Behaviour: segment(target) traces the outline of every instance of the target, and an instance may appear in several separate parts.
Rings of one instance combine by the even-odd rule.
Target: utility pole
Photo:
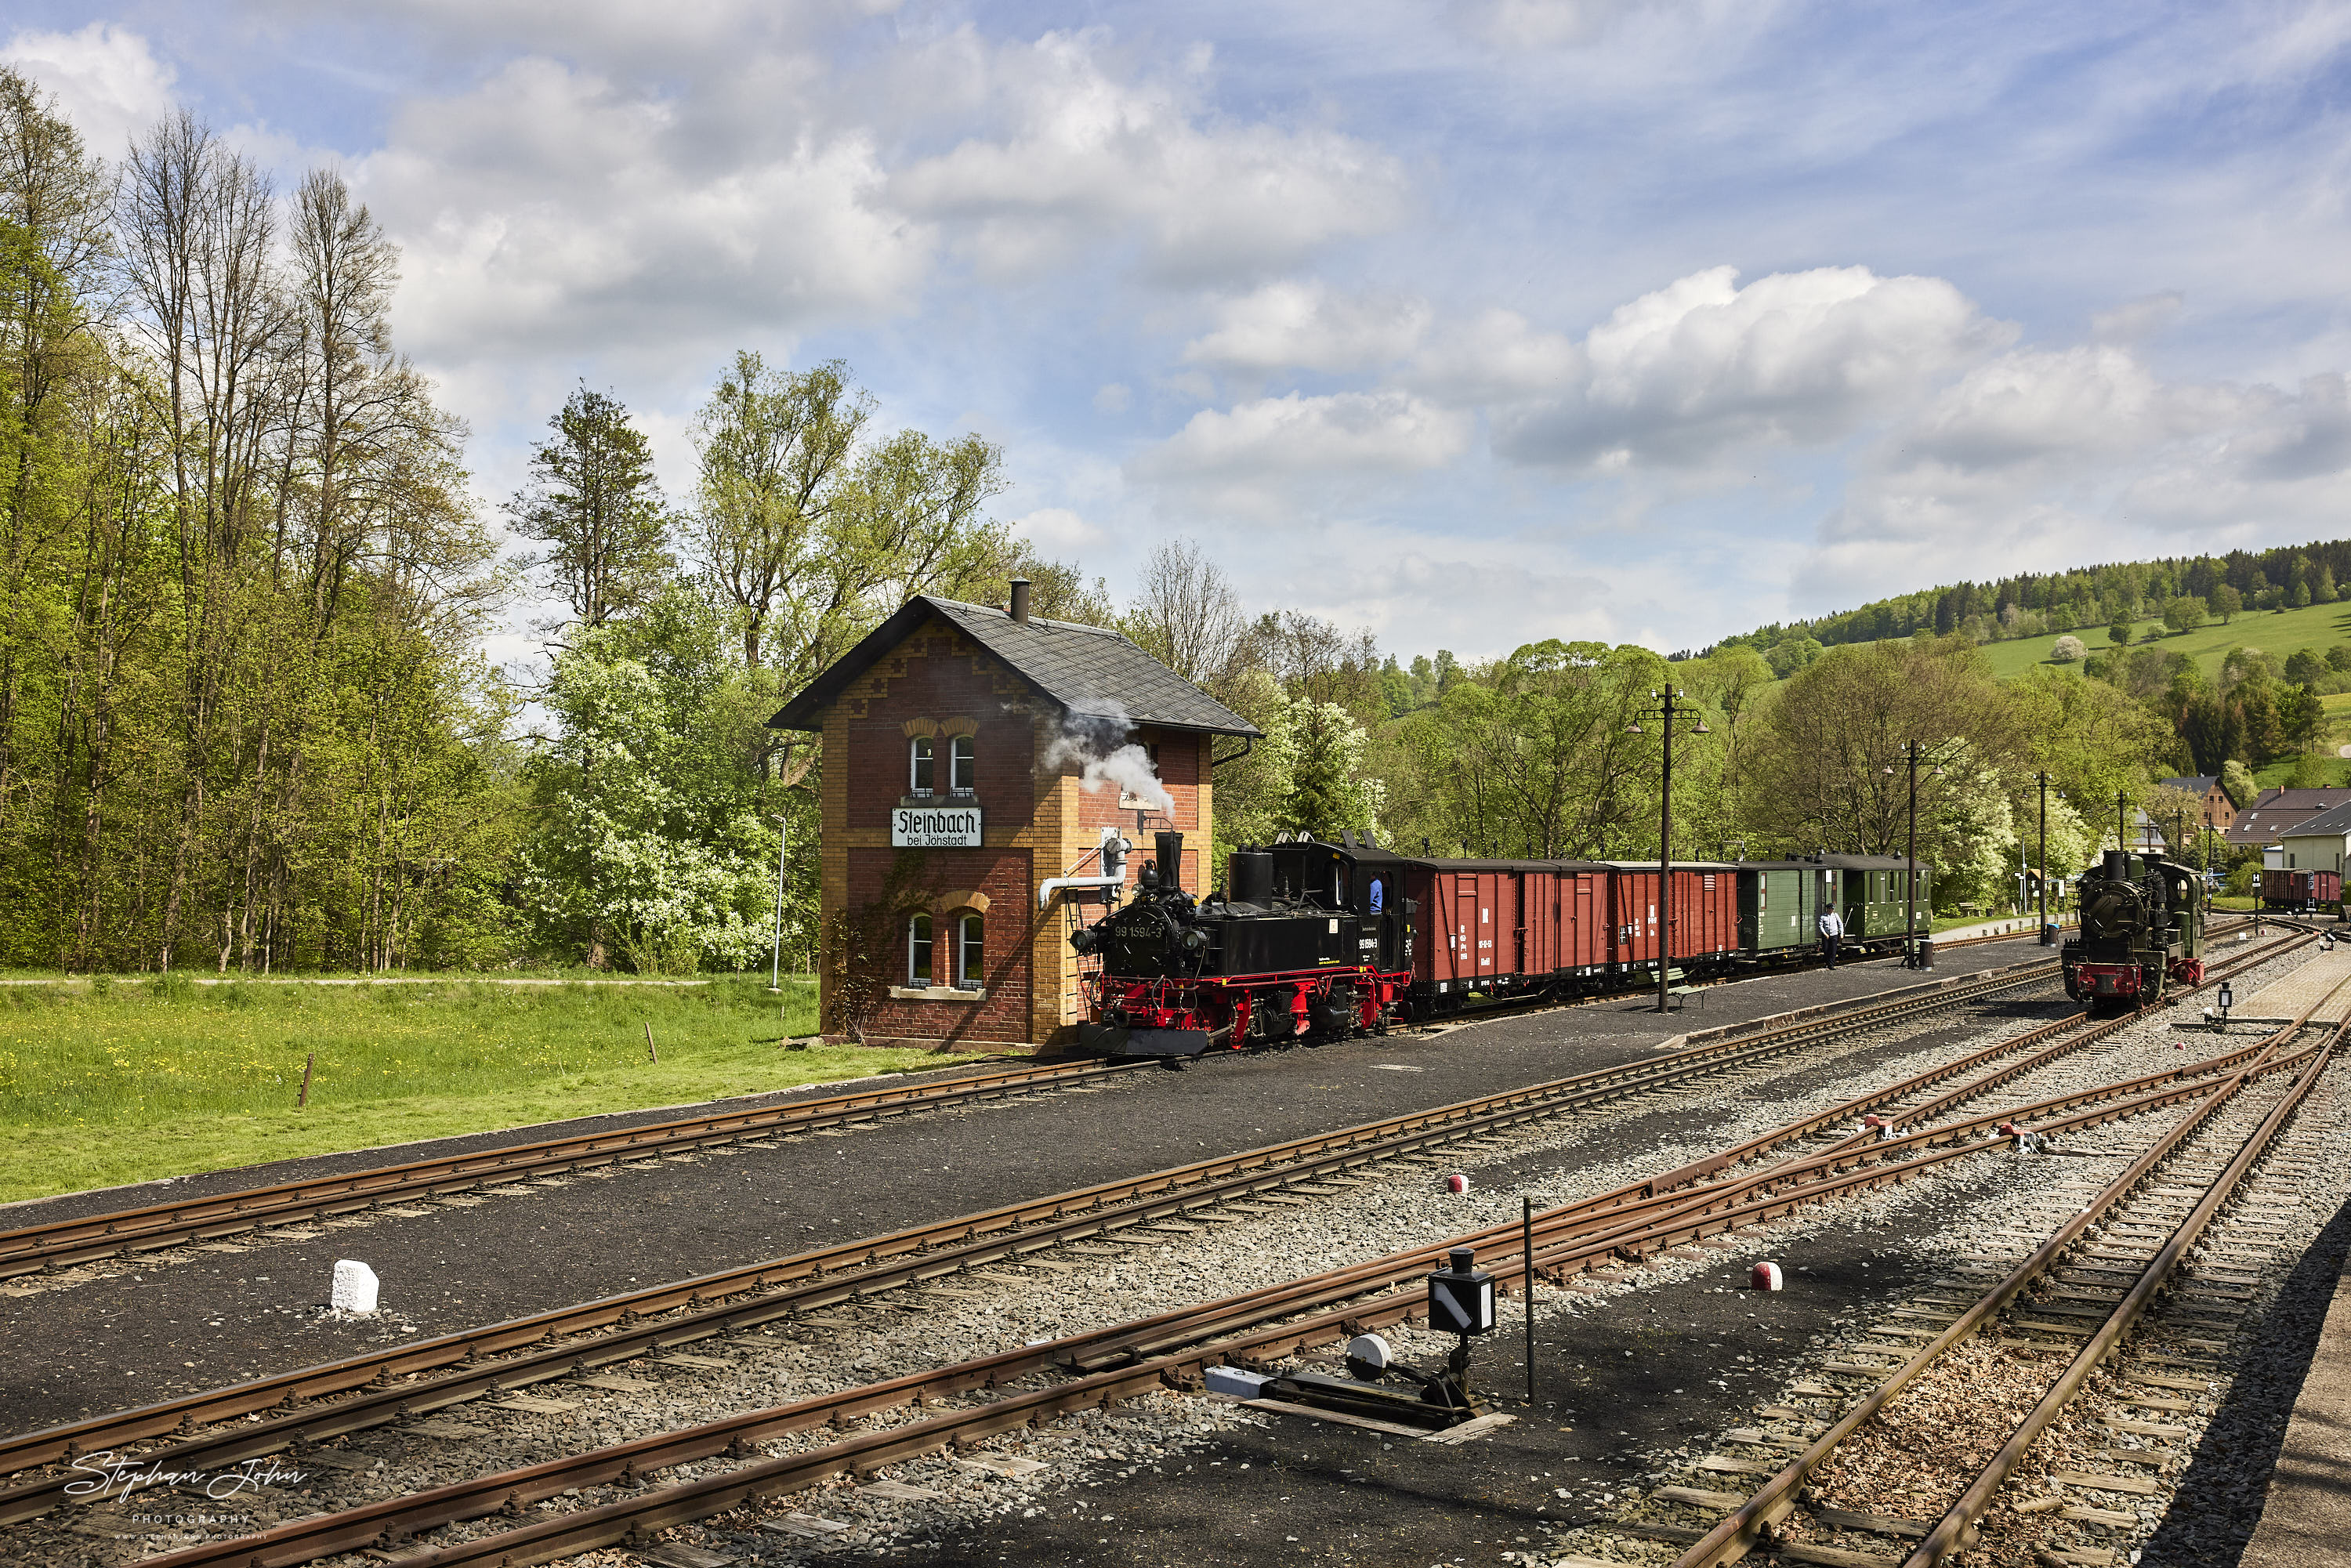
[[[1652,691],[1656,706],[1640,712],[1626,733],[1642,734],[1645,721],[1661,724],[1661,800],[1660,816],[1657,970],[1656,975],[1656,1011],[1662,1014],[1670,1009],[1671,933],[1673,928],[1671,879],[1672,746],[1677,722],[1695,718],[1690,734],[1711,733],[1686,695],[1668,684],[1660,691]]]
[[[2039,878],[2038,899],[2040,938],[2043,945],[2048,945],[2052,939],[2048,921],[2046,859],[2047,850],[2047,813],[2049,774],[2043,769],[2035,775],[2039,787]]]
[[[1906,928],[1905,966],[1915,969],[1923,967],[1916,926],[1916,879],[1917,868],[1916,839],[1919,743],[1913,739],[1904,743],[1903,749],[1907,757],[1908,797],[1906,888]],[[1931,777],[1944,777],[1945,768],[1938,764],[1931,769]]]
[[[2116,795],[2117,821],[2117,849],[2127,853],[2127,830],[2126,799],[2126,791],[2118,789]]]

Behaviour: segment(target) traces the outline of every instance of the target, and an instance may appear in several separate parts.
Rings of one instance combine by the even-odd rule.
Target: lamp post
[[[2042,945],[2050,945],[2053,938],[2048,923],[2047,882],[2046,869],[2049,774],[2043,768],[2035,776],[2039,788],[2039,857],[2038,915],[2039,936]]]
[[[1921,751],[1920,743],[1914,739],[1902,744],[1907,761],[1908,797],[1906,888],[1906,929],[1905,967],[1916,969],[1925,967],[1919,950],[1916,927],[1916,875],[1917,868],[1916,840],[1918,766]],[[1931,777],[1943,778],[1947,771],[1938,760],[1931,768]]]
[[[1645,722],[1661,726],[1661,791],[1659,862],[1657,986],[1656,1010],[1663,1014],[1670,1009],[1671,932],[1672,928],[1671,838],[1672,805],[1671,780],[1672,743],[1677,721],[1694,721],[1687,733],[1698,735],[1711,733],[1686,695],[1668,684],[1660,691],[1652,691],[1656,706],[1640,711],[1626,733],[1643,734]]]
[[[775,894],[770,992],[780,993],[780,960],[788,832],[788,823],[785,817],[777,814],[772,819],[778,826],[778,865]]]

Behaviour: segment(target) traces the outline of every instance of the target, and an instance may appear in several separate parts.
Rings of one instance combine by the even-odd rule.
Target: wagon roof
[[[1879,870],[1901,870],[1909,863],[1905,858],[1897,855],[1827,854],[1776,861],[1750,861],[1739,862],[1743,868],[1782,870],[1796,869]],[[1922,856],[1917,862],[1922,871],[1932,871],[1931,862]]]

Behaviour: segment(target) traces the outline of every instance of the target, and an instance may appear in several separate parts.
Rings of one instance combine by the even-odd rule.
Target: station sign
[[[929,848],[939,847],[982,847],[982,810],[978,807],[915,807],[894,808],[892,818],[891,842],[893,847]]]

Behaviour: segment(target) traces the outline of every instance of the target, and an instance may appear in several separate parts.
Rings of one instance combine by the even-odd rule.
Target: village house
[[[2189,776],[2161,780],[2162,787],[2179,790],[2197,797],[2199,802],[2192,825],[2199,829],[2209,827],[2215,835],[2224,835],[2235,821],[2237,808],[2221,786],[2219,776]]]
[[[2343,872],[2346,858],[2351,858],[2351,804],[2344,804],[2306,818],[2278,835],[2273,858],[2265,857],[2264,864],[2274,869]]]
[[[1082,1016],[1081,967],[1067,936],[1102,913],[1105,831],[1116,830],[1109,863],[1131,888],[1160,831],[1185,835],[1176,877],[1195,895],[1212,886],[1213,768],[1243,754],[1261,732],[1112,629],[1032,618],[1026,581],[1015,580],[1008,610],[917,595],[773,716],[770,726],[820,733],[820,904],[831,956],[821,967],[825,1027],[866,1038],[955,1047],[1051,1047],[1067,1041]]]
[[[2308,820],[2351,801],[2351,788],[2337,787],[2300,789],[2273,787],[2262,789],[2233,820],[2224,836],[2231,846],[2252,849],[2273,849]]]

